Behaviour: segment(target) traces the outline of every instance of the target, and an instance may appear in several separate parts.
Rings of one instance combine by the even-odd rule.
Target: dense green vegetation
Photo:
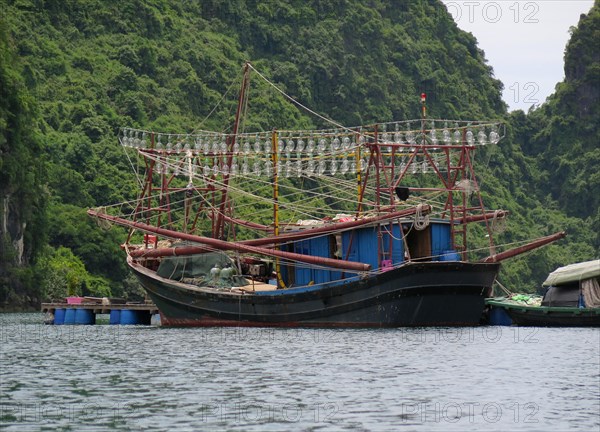
[[[0,306],[35,305],[41,298],[71,294],[134,296],[137,288],[127,273],[118,245],[125,234],[120,230],[105,231],[85,216],[85,208],[133,199],[137,189],[129,162],[115,139],[119,126],[134,126],[173,132],[198,128],[221,130],[232,123],[241,66],[246,59],[297,100],[345,125],[413,118],[419,115],[418,93],[427,92],[430,115],[441,118],[506,118],[509,134],[501,146],[487,148],[477,156],[483,164],[483,193],[489,207],[510,209],[512,215],[506,231],[498,236],[499,243],[509,243],[567,229],[569,239],[506,264],[501,281],[515,291],[533,290],[553,267],[597,256],[599,223],[598,204],[598,106],[599,58],[593,40],[598,40],[598,3],[574,32],[565,56],[567,77],[547,103],[531,113],[507,113],[501,98],[502,83],[496,80],[473,36],[458,29],[441,3],[436,1],[397,2],[377,0],[302,1],[298,0],[170,2],[165,0],[107,2],[88,0],[0,0],[0,219],[9,221],[1,230]],[[321,126],[321,122],[287,103],[265,84],[253,81],[246,130]],[[206,118],[217,103],[218,109]]]

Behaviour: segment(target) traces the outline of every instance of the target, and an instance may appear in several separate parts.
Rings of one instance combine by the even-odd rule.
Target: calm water
[[[519,430],[558,431],[571,430],[600,431],[600,329],[551,329],[495,327],[451,329],[334,330],[288,329],[173,329],[138,326],[43,326],[41,314],[0,314],[0,430],[227,430],[238,431],[289,430],[460,431],[469,430],[494,431]]]

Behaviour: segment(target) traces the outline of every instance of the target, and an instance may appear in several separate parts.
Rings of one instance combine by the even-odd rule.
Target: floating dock
[[[141,325],[160,324],[160,319],[158,308],[152,303],[134,303],[114,304],[57,302],[59,303],[42,303],[41,309],[47,316],[45,320],[46,324],[63,325],[92,325],[96,324],[96,315],[101,314],[109,314],[109,324],[114,325]]]

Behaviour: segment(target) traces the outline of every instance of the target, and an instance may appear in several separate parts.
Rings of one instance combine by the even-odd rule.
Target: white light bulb
[[[331,175],[335,175],[336,174],[338,169],[337,162],[334,158],[330,163],[330,173]]]

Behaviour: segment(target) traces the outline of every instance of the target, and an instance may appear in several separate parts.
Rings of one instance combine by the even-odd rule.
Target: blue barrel
[[[138,311],[135,310],[123,309],[120,314],[120,324],[123,325],[134,325],[139,324]]]
[[[75,324],[84,325],[91,325],[95,324],[95,315],[92,310],[86,309],[76,309],[75,320]]]
[[[492,306],[489,312],[489,324],[499,326],[512,326],[512,320],[504,308],[496,307]]]
[[[109,325],[117,325],[121,323],[121,310],[115,309],[114,309],[110,311]]]
[[[63,308],[58,308],[60,309],[56,309],[54,313],[54,325],[62,325],[64,324],[65,316],[65,309]]]
[[[67,308],[65,311],[64,319],[63,324],[66,325],[75,325],[76,309],[71,308]]]

